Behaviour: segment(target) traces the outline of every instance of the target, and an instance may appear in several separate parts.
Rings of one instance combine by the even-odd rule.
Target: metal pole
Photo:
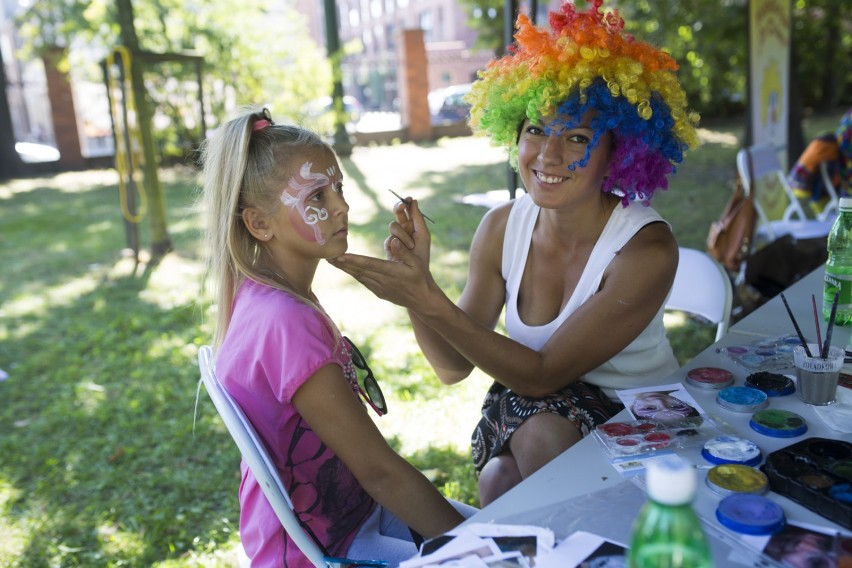
[[[504,56],[509,45],[513,44],[514,24],[518,9],[518,5],[517,0],[505,0],[503,21],[504,25]],[[507,161],[506,167],[507,173],[507,184],[511,200],[515,198],[518,182],[518,177],[517,173]]]
[[[333,145],[338,156],[345,157],[352,155],[352,145],[346,127],[345,108],[343,98],[342,71],[341,72],[342,53],[339,36],[337,14],[334,0],[324,0],[327,53],[332,66],[333,80],[332,105],[334,116],[335,128]]]

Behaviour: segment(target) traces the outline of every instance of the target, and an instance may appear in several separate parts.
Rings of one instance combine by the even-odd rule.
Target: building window
[[[382,0],[371,0],[371,16],[373,19],[377,19],[381,17],[382,13]]]
[[[421,12],[419,19],[419,27],[423,30],[424,34],[424,41],[427,42],[434,41],[433,19],[433,15],[431,11]]]
[[[388,14],[393,14],[395,10],[395,0],[385,0],[385,13]]]
[[[349,7],[349,22],[350,26],[354,28],[360,25],[360,15],[357,7]]]
[[[397,7],[403,8],[407,7],[409,4],[409,0],[398,0],[397,5],[399,6]]]

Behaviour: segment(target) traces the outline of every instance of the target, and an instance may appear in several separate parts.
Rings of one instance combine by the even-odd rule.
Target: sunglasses
[[[344,336],[343,338],[350,347],[353,365],[358,369],[367,372],[362,381],[358,376],[358,389],[361,396],[374,410],[380,416],[385,415],[388,411],[387,404],[377,381],[362,354],[351,340]],[[363,381],[363,387],[360,385]]]

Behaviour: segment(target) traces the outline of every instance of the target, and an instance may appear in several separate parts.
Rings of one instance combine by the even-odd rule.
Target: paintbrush
[[[408,203],[406,199],[401,196],[391,189],[387,190],[394,195],[396,197],[402,202],[407,204]],[[424,218],[425,219],[430,222],[434,224],[435,224],[435,221],[429,217],[424,213],[423,213],[421,209],[421,213]]]
[[[797,322],[790,308],[786,298],[782,292],[780,296],[791,320],[797,334],[803,346],[806,353],[809,358],[813,358],[813,356]]]
[[[826,333],[825,341],[822,347],[821,357],[824,359],[827,358],[829,352],[836,314],[839,298],[839,291],[837,291],[834,296]]]

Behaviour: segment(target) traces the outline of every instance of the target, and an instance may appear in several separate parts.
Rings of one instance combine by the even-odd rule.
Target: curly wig
[[[558,12],[551,12],[549,18],[550,30],[534,26],[526,15],[520,14],[516,23],[516,42],[507,55],[492,61],[479,75],[467,97],[471,107],[470,123],[474,132],[487,134],[495,145],[506,147],[513,167],[517,168],[518,132],[525,119],[538,123],[543,117],[558,116],[551,126],[573,128],[591,110],[591,127],[596,132],[584,158],[568,166],[572,170],[587,163],[589,154],[603,134],[611,131],[614,142],[610,170],[601,190],[619,196],[625,206],[636,200],[647,205],[656,190],[668,188],[667,177],[683,159],[685,151],[698,146],[697,127],[699,116],[688,109],[685,94],[677,78],[678,64],[669,54],[647,43],[639,41],[624,30],[624,21],[616,10],[605,14],[601,10],[602,0],[594,0],[586,12],[579,12],[571,2],[564,3]]]

